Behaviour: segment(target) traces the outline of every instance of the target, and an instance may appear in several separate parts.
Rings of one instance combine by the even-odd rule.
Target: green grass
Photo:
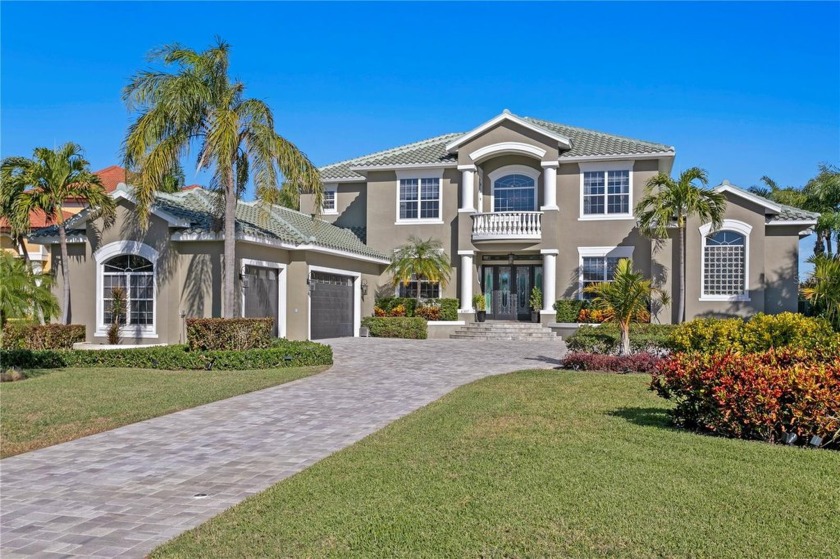
[[[243,371],[182,372],[138,369],[73,369],[29,371],[30,379],[0,385],[0,457],[6,457],[111,429],[128,424],[287,382],[323,371],[325,366]]]
[[[535,371],[485,379],[461,389],[235,507],[155,550],[151,558],[198,557],[655,557],[810,558],[840,556],[840,483],[840,454],[709,437],[667,428],[667,403],[646,390],[647,376]]]

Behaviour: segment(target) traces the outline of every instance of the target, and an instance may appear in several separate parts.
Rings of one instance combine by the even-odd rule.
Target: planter
[[[476,322],[485,322],[486,318],[486,311],[482,310],[480,311],[476,311]]]
[[[540,313],[537,311],[531,311],[531,322],[534,323],[539,323],[540,321]]]

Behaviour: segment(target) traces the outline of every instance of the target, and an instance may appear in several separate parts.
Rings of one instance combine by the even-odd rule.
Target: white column
[[[461,306],[460,312],[472,312],[473,282],[473,251],[458,251],[461,258],[460,268],[461,288],[460,292]]]
[[[474,180],[476,169],[475,165],[462,165],[457,168],[462,171],[461,188],[461,200],[460,211],[469,212],[475,211],[474,205],[475,187],[475,180]]]
[[[557,184],[556,179],[558,164],[559,163],[550,161],[541,163],[544,170],[543,176],[544,194],[544,204],[541,208],[541,210],[558,210],[557,201]]]
[[[543,313],[553,313],[553,306],[556,299],[556,260],[559,250],[555,249],[545,249],[540,252],[543,256]]]

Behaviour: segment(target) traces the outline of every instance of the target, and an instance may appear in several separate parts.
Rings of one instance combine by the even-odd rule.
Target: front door
[[[535,285],[541,287],[542,266],[529,265],[503,265],[501,266],[484,266],[482,287],[487,303],[487,318],[498,320],[530,320],[530,292]]]

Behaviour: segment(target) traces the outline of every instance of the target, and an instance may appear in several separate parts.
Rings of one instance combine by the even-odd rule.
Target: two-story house
[[[474,293],[485,294],[488,319],[516,320],[528,317],[530,289],[537,285],[544,293],[543,323],[552,321],[555,299],[581,297],[583,285],[610,280],[613,267],[620,258],[633,258],[634,265],[676,300],[679,269],[679,244],[673,239],[655,242],[639,234],[634,209],[649,179],[659,173],[671,174],[675,155],[674,147],[511,114],[508,110],[468,132],[447,134],[320,168],[326,191],[321,218],[360,233],[370,247],[386,255],[412,237],[441,239],[453,266],[453,281],[443,288],[418,282],[399,289],[405,293],[460,298],[462,314],[469,318]],[[799,240],[816,222],[816,214],[774,203],[724,182],[718,188],[728,200],[724,227],[714,232],[707,224],[690,222],[687,233],[686,317],[797,310]],[[674,322],[676,306],[656,309],[656,321]],[[314,212],[312,196],[303,196],[302,210]],[[389,278],[382,276],[380,286],[386,286]]]

